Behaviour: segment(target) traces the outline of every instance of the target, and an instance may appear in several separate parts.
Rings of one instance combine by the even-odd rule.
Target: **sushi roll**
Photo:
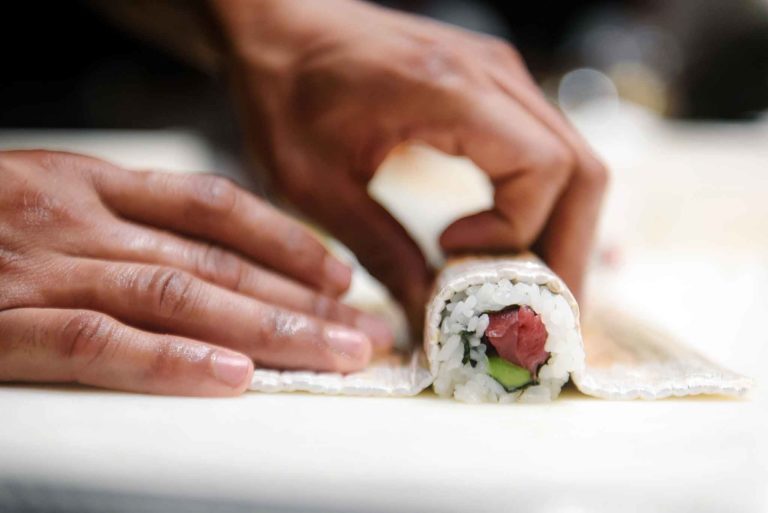
[[[427,307],[424,344],[435,391],[439,396],[450,397],[463,402],[543,402],[556,398],[572,373],[583,371],[585,358],[576,301],[562,280],[532,254],[508,258],[466,258],[449,263],[440,274],[432,298]]]
[[[583,344],[579,309],[573,296],[559,277],[532,255],[514,257],[474,257],[451,261],[441,270],[427,307],[422,351],[418,344],[412,351],[377,359],[369,368],[350,374],[288,370],[256,369],[250,389],[265,392],[302,391],[326,394],[376,396],[412,396],[431,386],[438,395],[464,402],[545,402],[557,397],[563,385],[570,379],[578,390],[587,395],[610,400],[650,399],[701,394],[740,395],[747,393],[754,384],[751,379],[719,366],[675,338],[626,312],[592,302],[586,330],[587,337],[586,352]]]

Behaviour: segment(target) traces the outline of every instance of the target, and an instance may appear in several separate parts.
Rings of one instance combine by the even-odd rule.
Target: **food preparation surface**
[[[249,394],[232,400],[162,398],[80,389],[13,387],[0,391],[4,421],[0,427],[0,474],[6,489],[15,481],[43,488],[65,488],[158,497],[184,497],[231,504],[246,504],[276,511],[519,511],[539,512],[686,511],[761,511],[765,504],[765,400],[676,399],[657,402],[605,402],[569,392],[560,400],[548,405],[467,405],[441,400],[429,394],[413,399],[400,399]]]
[[[0,511],[19,505],[32,508],[49,505],[72,511],[152,509],[195,511],[524,511],[534,513],[625,512],[759,512],[768,509],[768,400],[761,382],[768,351],[764,317],[768,309],[767,218],[758,216],[766,198],[764,129],[742,129],[755,137],[751,147],[739,132],[736,168],[723,178],[706,151],[697,154],[696,139],[706,146],[717,133],[720,150],[728,152],[728,139],[737,127],[704,131],[665,128],[664,137],[641,148],[642,160],[633,154],[613,155],[614,193],[608,204],[606,237],[617,236],[626,253],[617,269],[602,271],[594,278],[614,304],[652,320],[732,369],[758,378],[757,389],[743,399],[689,398],[658,401],[607,402],[568,391],[555,403],[534,405],[466,405],[424,394],[411,399],[252,394],[228,400],[153,397],[73,387],[0,386]],[[194,140],[176,140],[199,160],[212,161]],[[684,198],[697,216],[675,215],[674,195]],[[141,158],[166,162],[161,143]],[[636,191],[656,193],[654,202],[631,198]],[[639,226],[635,234],[622,228],[621,221]],[[76,147],[87,152],[88,135]],[[109,147],[98,146],[100,154],[110,157]],[[732,209],[709,210],[706,204]],[[10,140],[0,135],[0,148]]]

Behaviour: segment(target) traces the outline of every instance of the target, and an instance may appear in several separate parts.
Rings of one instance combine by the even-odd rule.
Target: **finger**
[[[93,258],[160,265],[180,269],[219,286],[263,301],[361,330],[369,337],[377,351],[387,351],[394,343],[394,334],[385,320],[346,305],[335,299],[271,271],[259,267],[247,260],[214,244],[195,241],[153,228],[113,219],[109,221],[109,228],[103,231],[106,235],[90,244],[88,253],[79,255]]]
[[[313,195],[299,199],[304,210],[318,220],[356,254],[362,265],[388,288],[393,295],[405,308],[413,333],[420,333],[428,290],[432,275],[421,250],[401,224],[385,209],[368,195],[363,184],[349,180],[337,184],[333,189],[333,197],[324,197],[327,191],[319,190]]]
[[[602,200],[607,186],[608,176],[607,170],[580,135],[567,121],[541,94],[520,60],[508,57],[507,66],[493,66],[490,70],[503,90],[527,109],[563,141],[571,150],[574,157],[574,170],[565,190],[535,246],[538,253],[566,282],[577,297],[581,296],[583,281],[592,248]]]
[[[444,250],[450,253],[457,253],[478,251],[487,252],[519,252],[527,249],[529,237],[521,237],[515,229],[511,227],[508,219],[497,210],[488,210],[459,219],[447,227],[441,235],[440,242]]]
[[[494,198],[494,209],[465,217],[454,222],[442,233],[441,242],[444,249],[451,251],[483,250],[492,251],[521,251],[530,247],[542,231],[561,192],[563,177],[567,175],[567,164],[552,162],[522,172],[502,182],[495,183]]]
[[[363,368],[371,358],[372,345],[368,337],[361,331],[265,303],[210,284],[178,269],[157,266],[78,259],[71,272],[49,287],[46,298],[47,303],[69,308],[85,308],[104,312],[130,324],[154,331],[175,334],[235,349],[251,357],[262,366],[281,368],[296,368],[327,371],[349,372]]]
[[[561,113],[545,97],[528,70],[524,61],[517,51],[512,46],[498,42],[488,46],[492,58],[485,70],[498,87],[566,141],[573,149],[581,154],[595,158],[586,142]]]
[[[239,353],[193,340],[144,332],[127,326],[105,315],[91,311],[28,308],[0,312],[0,381],[65,382],[77,382],[98,387],[144,393],[201,396],[231,396],[241,394],[250,383],[254,365],[249,358]]]
[[[349,287],[352,271],[328,252],[324,246],[300,223],[284,215],[224,178],[208,175],[183,175],[163,173],[119,171],[97,174],[97,186],[104,202],[121,216],[150,225],[174,230],[219,243],[328,294],[338,295]]]
[[[566,283],[578,299],[582,299],[584,278],[592,248],[605,185],[606,175],[600,170],[586,172],[582,170],[575,175],[554,211],[551,218],[534,249]]]
[[[458,220],[444,230],[440,243],[447,252],[478,250],[521,250],[530,247],[545,225],[556,202],[569,178],[572,166],[572,157],[568,148],[545,127],[517,104],[499,95],[482,99],[473,110],[464,129],[457,134],[458,139],[452,152],[470,157],[490,178],[494,186],[494,209]]]

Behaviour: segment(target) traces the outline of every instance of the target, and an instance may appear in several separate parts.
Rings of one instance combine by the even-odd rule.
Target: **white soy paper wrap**
[[[584,334],[584,347],[586,359],[583,369],[572,373],[570,378],[583,394],[606,399],[659,399],[672,396],[683,396],[703,394],[726,395],[740,395],[751,389],[752,383],[750,379],[719,366],[667,334],[651,328],[645,323],[606,307],[595,307]],[[547,287],[550,291],[563,297],[572,309],[579,324],[579,310],[574,297],[559,277],[532,255],[512,258],[470,258],[447,265],[439,277],[435,293],[428,306],[424,342],[425,351],[429,354],[429,347],[437,344],[443,308],[453,295],[471,286],[497,282],[504,279]]]
[[[584,334],[585,364],[582,371],[572,373],[571,379],[582,393],[604,399],[651,399],[702,394],[741,395],[752,387],[750,379],[723,368],[666,334],[655,330],[625,314],[597,306],[591,314]],[[263,392],[305,392],[340,395],[385,396],[413,396],[430,386],[434,378],[424,361],[422,349],[418,347],[410,354],[394,355],[386,359],[375,361],[365,370],[347,375],[298,371],[256,370],[250,389]],[[425,348],[437,343],[442,310],[452,295],[470,286],[496,282],[504,279],[547,287],[551,292],[562,295],[573,310],[578,322],[578,307],[574,298],[561,279],[533,256],[511,258],[467,258],[447,265],[439,277],[432,297],[428,304],[423,344]]]
[[[429,386],[433,379],[421,361],[421,351],[413,351],[407,354],[393,355],[385,359],[375,360],[365,370],[345,375],[337,373],[301,371],[280,371],[261,369],[255,370],[250,389],[263,392],[304,392],[339,395],[374,396],[415,396]]]
[[[585,324],[584,335],[586,355],[586,364],[583,372],[573,374],[572,379],[579,390],[584,394],[605,399],[659,399],[675,396],[687,396],[703,394],[739,396],[745,393],[754,385],[752,380],[718,365],[668,334],[651,327],[646,323],[606,306],[596,306],[594,313]]]

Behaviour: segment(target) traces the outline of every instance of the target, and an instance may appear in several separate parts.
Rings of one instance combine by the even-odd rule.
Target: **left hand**
[[[336,297],[348,287],[351,271],[334,257],[301,225],[221,177],[133,172],[93,158],[66,153],[39,151],[0,152],[0,301],[0,381],[76,382],[108,388],[163,394],[215,396],[240,394],[249,384],[253,363],[273,368],[349,372],[365,367],[375,346],[384,351],[393,343],[391,333],[384,322],[340,303]]]

